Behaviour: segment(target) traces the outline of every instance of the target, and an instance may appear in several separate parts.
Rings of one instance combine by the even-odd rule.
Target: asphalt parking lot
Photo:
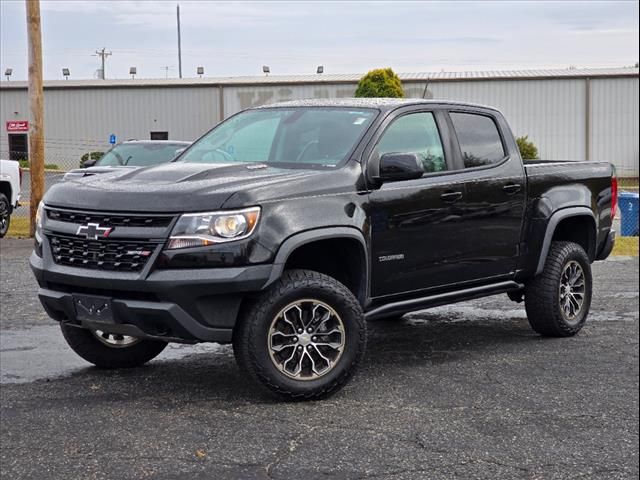
[[[443,307],[406,316],[403,320],[370,322],[368,353],[359,373],[342,391],[327,400],[308,403],[284,403],[271,399],[240,376],[228,345],[173,346],[146,367],[124,371],[97,371],[68,351],[55,324],[46,317],[35,297],[36,286],[26,263],[32,241],[4,239],[1,244],[1,341],[0,477],[10,479],[76,478],[247,479],[383,478],[387,479],[444,478],[588,478],[621,479],[638,478],[638,259],[620,257],[594,265],[595,295],[589,322],[580,334],[571,339],[542,339],[530,330],[522,307],[501,296]]]

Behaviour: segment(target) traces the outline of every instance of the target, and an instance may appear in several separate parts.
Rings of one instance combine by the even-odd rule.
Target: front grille
[[[165,215],[144,215],[122,214],[109,214],[53,209],[47,208],[46,210],[48,219],[54,220],[62,222],[87,224],[88,223],[95,223],[99,224],[103,227],[168,227],[174,217]]]
[[[55,263],[61,265],[74,266],[91,269],[134,272],[142,270],[158,244],[151,242],[124,240],[120,241],[114,240],[90,240],[79,237],[56,235],[50,235],[49,238]]]

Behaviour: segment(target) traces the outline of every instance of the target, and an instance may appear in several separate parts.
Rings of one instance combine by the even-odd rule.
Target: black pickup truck
[[[542,336],[576,335],[586,320],[592,296],[591,262],[608,257],[616,237],[611,225],[617,189],[613,166],[607,162],[522,162],[513,134],[499,110],[463,103],[385,99],[344,99],[284,103],[242,111],[216,126],[169,164],[76,179],[51,186],[39,208],[35,249],[29,261],[40,285],[39,297],[48,314],[59,322],[69,346],[85,360],[104,368],[133,367],[153,359],[170,342],[232,342],[238,365],[271,391],[289,398],[318,398],[337,390],[352,375],[366,348],[366,319],[398,316],[411,311],[496,294],[508,294],[513,301],[524,301],[531,327]]]

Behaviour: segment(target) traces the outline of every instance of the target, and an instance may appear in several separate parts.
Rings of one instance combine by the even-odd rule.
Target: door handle
[[[509,195],[512,195],[518,193],[521,189],[521,185],[519,184],[508,184],[502,187],[503,191]]]
[[[441,197],[440,195],[441,200],[447,203],[452,203],[462,198],[463,194],[459,191],[451,191],[441,194]]]

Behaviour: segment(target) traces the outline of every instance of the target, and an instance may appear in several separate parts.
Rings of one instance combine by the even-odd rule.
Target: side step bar
[[[475,287],[418,298],[389,303],[375,308],[365,313],[366,320],[376,319],[408,313],[414,311],[477,298],[523,289],[525,285],[512,281],[505,281],[497,283]]]

